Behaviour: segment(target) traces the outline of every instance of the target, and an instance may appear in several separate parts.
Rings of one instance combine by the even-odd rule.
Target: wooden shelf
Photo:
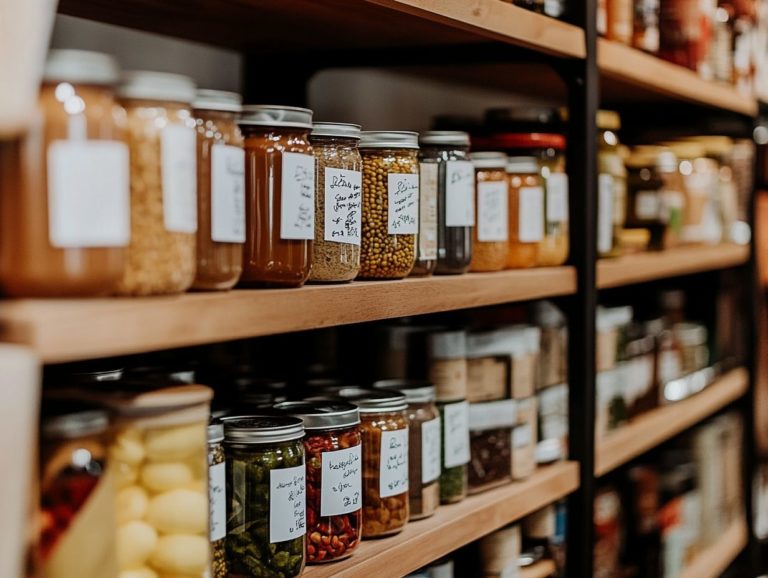
[[[697,555],[690,564],[683,569],[678,578],[719,578],[747,545],[748,539],[746,521],[742,519],[734,523],[718,538],[717,542]]]
[[[542,560],[529,567],[521,569],[519,573],[519,578],[549,578],[554,574],[557,569],[555,563],[551,560]]]
[[[748,262],[750,251],[748,246],[724,244],[715,246],[697,246],[681,247],[665,251],[642,253],[611,259],[600,259],[597,268],[597,287],[602,289],[672,277],[732,267]]]
[[[308,567],[304,574],[309,578],[358,578],[364,576],[374,576],[378,578],[399,578],[493,531],[517,520],[569,494],[578,488],[578,465],[574,462],[563,462],[539,469],[530,479],[467,498],[458,504],[443,506],[430,518],[408,524],[400,534],[378,540],[363,541],[355,555],[346,560],[333,564]]]
[[[601,74],[602,91],[609,100],[645,100],[674,99],[727,110],[751,116],[757,113],[757,103],[755,99],[743,96],[731,86],[723,83],[707,81],[703,79],[695,72],[625,45],[604,39],[598,39],[598,64]]]
[[[653,410],[639,417],[628,424],[610,433],[596,444],[595,475],[600,477],[686,430],[745,394],[748,388],[749,377],[745,368],[737,368],[723,375],[702,391],[685,400]]]
[[[52,363],[121,355],[348,324],[571,294],[576,290],[575,270],[570,267],[536,269],[385,281],[355,282],[343,285],[309,286],[298,289],[242,290],[220,293],[192,293],[167,297],[0,301],[0,341],[25,344],[33,348],[43,362]]]

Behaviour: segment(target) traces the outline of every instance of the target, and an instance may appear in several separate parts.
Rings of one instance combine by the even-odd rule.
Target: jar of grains
[[[297,287],[303,285],[309,276],[310,271],[315,220],[315,161],[309,141],[312,117],[312,110],[285,106],[249,105],[244,107],[239,123],[243,132],[246,161],[246,244],[244,250],[241,284],[248,286],[275,287]]]
[[[470,155],[476,172],[476,206],[477,224],[474,230],[473,241],[472,260],[470,264],[470,271],[499,271],[506,267],[509,249],[508,196],[508,182],[505,170],[507,159],[505,153],[489,152],[480,152]]]
[[[225,447],[228,465],[226,479],[227,511],[227,562],[230,575],[245,578],[262,578],[268,576],[290,578],[301,575],[305,565],[306,527],[305,451],[302,442],[304,431],[301,419],[288,416],[244,416],[224,419]]]
[[[360,266],[360,253],[362,206],[362,161],[358,148],[360,125],[336,123],[314,123],[310,139],[314,151],[316,167],[315,180],[315,235],[310,282],[349,282],[357,276]]]
[[[419,189],[418,134],[413,132],[369,132],[363,131],[360,146],[363,162],[363,191],[362,238],[360,278],[400,279],[406,277],[414,266],[416,255],[416,243],[418,231]]]
[[[297,401],[277,404],[274,409],[302,419],[306,433],[304,440],[307,469],[307,563],[333,562],[350,556],[361,540],[363,499],[362,492],[362,443],[359,412],[357,407],[349,403],[338,401]]]
[[[126,73],[118,93],[126,110],[130,153],[131,233],[127,264],[117,292],[126,295],[145,295],[183,292],[190,287],[195,277],[197,216],[196,160],[197,156],[195,123],[190,104],[195,99],[195,86],[191,79],[179,75],[156,72],[139,71]]]
[[[241,108],[241,96],[235,93],[212,90],[198,90],[193,105],[197,128],[197,200],[198,206],[197,263],[196,276],[192,288],[200,290],[219,290],[232,288],[238,281],[242,268],[242,253],[245,240],[244,185],[244,153],[242,147],[242,138],[236,120]]]
[[[208,455],[209,509],[210,513],[209,530],[211,545],[211,578],[227,578],[228,574],[226,559],[226,463],[223,445],[224,435],[223,423],[217,420],[210,423],[208,427]]]
[[[538,260],[539,244],[544,236],[544,195],[538,163],[536,157],[509,157],[506,167],[509,186],[509,250],[506,268],[526,268],[536,266]]]

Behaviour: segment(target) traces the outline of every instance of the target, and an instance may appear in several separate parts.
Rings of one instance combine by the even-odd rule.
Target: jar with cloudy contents
[[[508,197],[508,182],[505,169],[507,160],[505,153],[489,152],[479,152],[471,155],[476,177],[476,196],[475,201],[477,224],[473,231],[473,239],[472,260],[470,264],[470,271],[499,271],[506,267],[509,248]]]

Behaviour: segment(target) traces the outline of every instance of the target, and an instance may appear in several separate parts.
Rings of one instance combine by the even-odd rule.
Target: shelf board
[[[519,578],[549,578],[556,572],[557,568],[553,560],[542,560],[530,566],[519,570]]]
[[[0,340],[29,345],[45,364],[130,354],[348,324],[572,294],[576,291],[575,270],[571,267],[548,268],[409,279],[398,281],[370,281],[339,285],[307,286],[299,289],[241,290],[213,293],[193,293],[162,297],[0,301]]]
[[[602,38],[598,42],[598,64],[602,78],[602,90],[609,100],[644,100],[675,99],[753,116],[757,113],[757,103],[755,99],[743,96],[733,87],[723,83],[704,80],[696,72],[625,45]]]
[[[633,420],[629,424],[609,433],[601,440],[597,440],[595,463],[595,476],[602,476],[693,426],[745,394],[748,388],[749,375],[745,368],[737,368],[721,376],[705,389],[689,398],[648,412]]]
[[[696,273],[727,268],[744,264],[749,260],[750,248],[745,245],[724,244],[713,246],[694,246],[680,247],[663,251],[634,254],[614,259],[600,259],[597,268],[597,287],[602,289]]]
[[[701,552],[683,569],[678,578],[718,578],[726,570],[739,554],[747,545],[748,539],[746,522],[743,518],[735,522],[720,536],[716,542]]]
[[[358,578],[362,576],[374,576],[378,578],[399,578],[495,530],[513,522],[569,494],[578,488],[578,464],[574,462],[563,462],[539,469],[530,479],[467,498],[459,503],[440,507],[434,516],[427,519],[409,523],[401,533],[384,539],[364,541],[357,552],[347,560],[332,564],[308,567],[304,575],[310,578]]]

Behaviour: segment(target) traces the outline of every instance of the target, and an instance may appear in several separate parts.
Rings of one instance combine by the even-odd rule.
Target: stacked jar
[[[627,174],[617,133],[621,126],[619,114],[613,111],[599,110],[597,116],[598,140],[598,207],[597,244],[598,254],[602,257],[618,256],[620,252],[619,242],[626,218],[627,186]]]
[[[470,155],[475,169],[476,181],[476,199],[475,203],[477,220],[477,226],[474,228],[472,258],[470,265],[470,271],[498,271],[506,268],[509,250],[508,183],[506,172],[506,157],[505,153],[489,152],[481,152]]]
[[[512,269],[533,267],[538,265],[540,244],[544,237],[544,193],[538,164],[535,157],[508,157],[506,167],[509,196],[508,202],[509,236],[509,247],[506,267]]]

